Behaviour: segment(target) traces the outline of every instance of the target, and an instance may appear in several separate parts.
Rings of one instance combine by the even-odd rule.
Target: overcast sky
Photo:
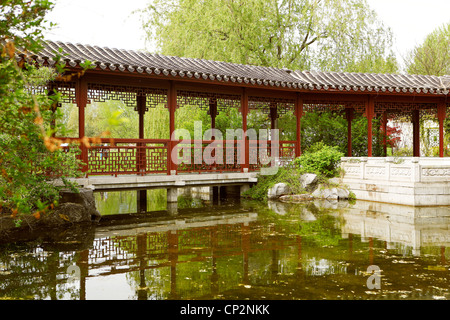
[[[59,25],[46,35],[46,39],[68,42],[105,46],[114,48],[138,50],[142,49],[153,50],[145,45],[144,36],[138,16],[132,14],[133,11],[144,8],[149,0],[130,0],[126,1],[108,0],[55,0],[55,8],[46,18]],[[375,10],[382,21],[391,28],[394,34],[395,40],[393,49],[399,60],[403,60],[404,55],[416,45],[421,43],[428,34],[438,27],[450,21],[450,0],[367,0],[370,6]]]

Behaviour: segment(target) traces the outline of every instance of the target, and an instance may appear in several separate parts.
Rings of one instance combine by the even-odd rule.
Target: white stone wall
[[[344,173],[343,182],[353,191],[357,199],[381,202],[418,206],[450,205],[450,158],[442,158],[406,157],[402,158],[390,157],[383,158],[375,157],[368,157],[350,158],[346,157],[341,159],[341,167]]]

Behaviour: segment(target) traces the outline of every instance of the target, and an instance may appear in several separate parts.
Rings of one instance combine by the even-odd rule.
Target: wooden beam
[[[102,77],[106,79],[113,77],[120,79],[116,82],[121,84],[125,83],[138,82],[141,87],[154,87],[160,83],[165,83],[166,88],[169,81],[175,81],[180,87],[193,85],[198,88],[207,87],[211,85],[220,87],[220,88],[239,91],[243,86],[250,90],[248,94],[253,95],[252,90],[271,91],[294,96],[298,93],[315,96],[324,95],[337,95],[346,96],[345,100],[360,101],[364,101],[368,94],[382,99],[378,101],[391,102],[395,102],[403,99],[407,102],[427,103],[443,97],[428,93],[406,92],[372,91],[343,91],[336,89],[330,89],[326,90],[322,89],[316,89],[312,90],[299,87],[261,85],[236,81],[223,81],[206,79],[184,76],[184,77],[160,74],[161,75],[125,71],[115,70],[115,71],[98,68],[93,70],[86,70],[85,75],[91,77]],[[68,67],[68,73],[73,72],[78,72],[83,69],[79,67]],[[309,98],[305,96],[305,101]]]

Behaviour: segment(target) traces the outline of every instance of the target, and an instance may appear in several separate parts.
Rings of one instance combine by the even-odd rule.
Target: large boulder
[[[300,181],[302,188],[309,192],[313,191],[317,186],[318,180],[317,174],[307,173],[302,175],[301,174]]]
[[[312,196],[315,198],[333,200],[344,199],[348,199],[349,197],[349,191],[346,189],[339,187],[334,187],[328,188],[320,184],[312,194]]]
[[[95,200],[92,189],[88,188],[80,188],[77,193],[70,190],[64,190],[60,192],[61,197],[59,206],[54,210],[58,215],[62,214],[68,216],[71,222],[84,222],[88,221],[97,220],[101,217],[100,213],[96,210]]]
[[[290,193],[290,189],[288,185],[284,183],[278,183],[268,190],[268,199],[271,200],[278,199],[280,196],[285,195]]]

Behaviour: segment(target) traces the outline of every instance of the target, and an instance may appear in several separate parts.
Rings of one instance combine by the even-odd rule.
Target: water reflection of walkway
[[[147,299],[148,292],[146,272],[158,272],[169,269],[170,289],[166,298],[175,299],[185,296],[186,286],[179,286],[180,279],[178,267],[182,265],[193,265],[200,263],[208,265],[211,269],[211,291],[213,295],[218,293],[219,287],[218,260],[225,258],[242,257],[242,264],[238,273],[242,275],[242,283],[249,284],[249,254],[266,251],[272,252],[274,266],[278,265],[278,251],[297,244],[296,238],[276,236],[276,240],[272,235],[277,233],[273,226],[263,226],[258,223],[256,213],[238,213],[222,215],[212,215],[183,218],[178,217],[170,220],[148,222],[126,226],[98,227],[92,249],[84,251],[77,263],[82,269],[80,281],[80,289],[84,291],[87,278],[108,276],[133,272],[139,272],[139,283],[137,295],[139,299]],[[84,297],[86,292],[81,292],[79,296]],[[199,274],[199,270],[193,272]],[[275,275],[278,271],[274,269]]]
[[[445,230],[447,217],[445,212],[421,210],[414,215],[407,211],[406,207],[387,207],[386,212],[380,207],[370,207],[368,203],[360,202],[346,207],[342,202],[338,211],[319,210],[313,205],[279,205],[268,213],[257,207],[214,207],[209,211],[182,210],[178,216],[149,216],[131,217],[134,223],[102,222],[93,230],[89,242],[62,241],[62,247],[49,243],[33,250],[33,254],[0,256],[0,296],[17,291],[17,297],[22,296],[25,291],[56,299],[62,296],[78,299],[100,299],[120,296],[159,300],[170,299],[205,299],[228,298],[310,299],[337,298],[360,299],[371,297],[366,291],[367,267],[374,264],[383,269],[383,295],[397,297],[406,293],[411,297],[448,296],[448,263],[445,259],[445,249],[434,253],[432,258],[396,254],[396,250],[389,250],[384,232],[389,229],[391,242],[402,228],[406,228],[405,234],[419,233],[422,239],[428,232],[438,230],[447,237]],[[69,276],[68,268],[79,266],[80,274],[71,288],[64,289]],[[105,282],[118,284],[123,291],[111,292],[101,287]],[[439,225],[431,223],[432,219],[443,222]],[[446,241],[431,244],[446,245]],[[346,238],[341,239],[341,231]],[[394,209],[394,214],[387,212]]]
[[[343,236],[350,234],[360,234],[362,239],[375,238],[386,241],[388,248],[396,243],[400,243],[412,247],[414,254],[419,255],[421,247],[434,246],[448,247],[450,244],[450,207],[414,207],[362,201],[358,201],[337,213],[345,221],[341,228]]]

